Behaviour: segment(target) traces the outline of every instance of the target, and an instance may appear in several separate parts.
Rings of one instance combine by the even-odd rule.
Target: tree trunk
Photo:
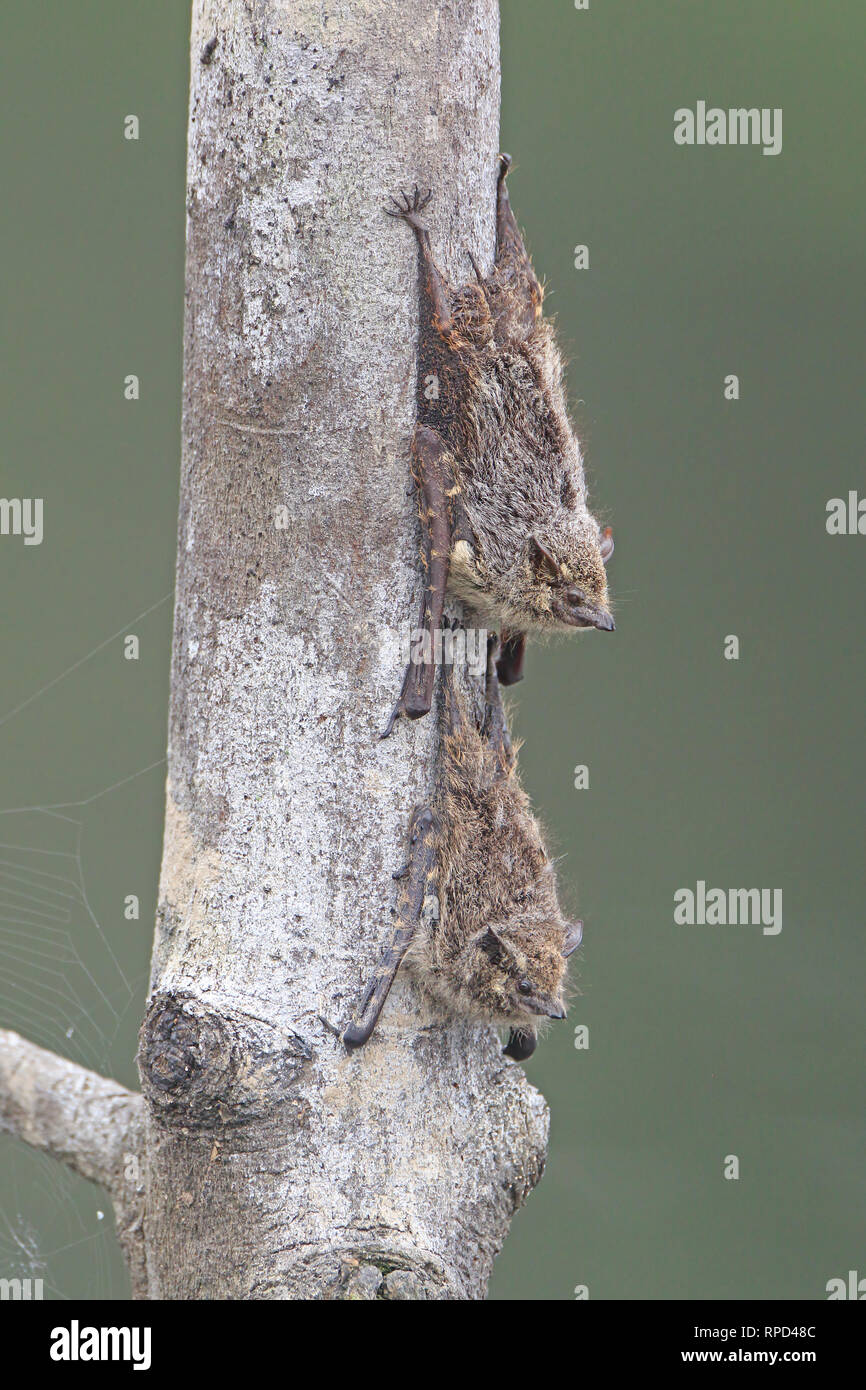
[[[417,182],[435,190],[429,210],[437,256],[458,280],[467,278],[470,250],[484,267],[492,262],[499,91],[497,0],[338,1],[193,0],[189,142],[183,452],[165,840],[151,986],[139,1053],[145,1114],[142,1160],[146,1273],[136,1290],[152,1298],[481,1298],[511,1217],[541,1173],[546,1145],[547,1109],[491,1030],[460,1025],[431,1013],[401,975],[369,1045],[349,1056],[319,1017],[343,1023],[388,937],[411,809],[431,795],[438,735],[436,712],[377,741],[402,679],[401,635],[420,600],[417,524],[407,453],[415,410],[416,283],[414,238],[382,211],[389,195]]]

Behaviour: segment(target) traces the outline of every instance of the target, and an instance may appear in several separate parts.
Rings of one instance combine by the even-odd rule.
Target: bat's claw
[[[417,231],[427,230],[418,215],[428,204],[432,196],[432,188],[422,193],[416,183],[411,195],[403,190],[398,198],[390,196],[391,207],[387,207],[383,210],[390,216],[403,219]]]
[[[475,257],[471,251],[467,252],[468,258],[471,264],[477,280],[479,284],[483,284],[485,278]]]
[[[385,728],[378,734],[378,740],[382,741],[390,736],[398,719],[405,711],[405,707],[401,696],[395,704],[392,710]]]
[[[394,706],[385,728],[379,735],[379,740],[389,737],[398,719],[404,715],[411,720],[418,719],[429,713],[431,706],[431,698],[429,689],[419,688],[416,679],[416,667],[410,662],[405,676],[403,689],[400,696]]]

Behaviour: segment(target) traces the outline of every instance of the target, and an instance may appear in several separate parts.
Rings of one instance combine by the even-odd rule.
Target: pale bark
[[[409,486],[408,444],[415,413],[416,282],[413,237],[382,212],[388,195],[416,182],[435,189],[429,211],[437,254],[457,280],[467,278],[470,250],[487,267],[493,255],[499,89],[497,0],[342,0],[194,0],[189,140],[183,453],[165,841],[151,987],[139,1057],[145,1101],[147,1295],[153,1298],[480,1298],[512,1216],[542,1172],[546,1144],[547,1108],[490,1029],[465,1027],[431,1012],[401,975],[369,1046],[348,1056],[318,1017],[344,1022],[389,933],[410,812],[432,789],[438,732],[435,714],[377,740],[403,676],[398,638],[420,597],[416,512]]]

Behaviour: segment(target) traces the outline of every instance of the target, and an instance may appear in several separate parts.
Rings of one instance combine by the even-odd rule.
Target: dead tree
[[[413,238],[382,213],[388,195],[416,182],[433,187],[438,255],[455,278],[464,278],[470,252],[485,269],[493,259],[499,101],[497,0],[309,4],[302,0],[194,0],[191,48],[182,470],[165,837],[151,986],[140,1042],[141,1097],[8,1034],[0,1034],[0,1124],[108,1188],[139,1298],[481,1298],[511,1218],[541,1173],[546,1146],[547,1108],[490,1029],[463,1027],[431,1013],[401,977],[370,1045],[349,1056],[319,1018],[345,1019],[388,934],[411,811],[429,795],[439,728],[434,714],[376,740],[403,677],[399,637],[420,596],[416,508],[409,485],[408,446],[414,419],[417,302]]]

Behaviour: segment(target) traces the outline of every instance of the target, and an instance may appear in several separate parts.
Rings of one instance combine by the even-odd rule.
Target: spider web
[[[41,1296],[47,1301],[74,1297],[105,1299],[128,1296],[128,1284],[114,1230],[111,1207],[105,1194],[49,1157],[3,1135],[0,1153],[4,1199],[0,1212],[0,1278],[31,1280],[31,1297],[36,1297],[39,1291],[34,1281],[42,1280]]]
[[[163,756],[81,800],[0,809],[0,1027],[11,1029],[33,1042],[109,1077],[129,1068],[135,1028],[141,1016],[146,988],[148,943],[141,937],[137,967],[129,970],[130,951],[108,933],[93,906],[85,868],[117,806],[111,794],[165,766]],[[77,1297],[97,1299],[128,1296],[128,1283],[116,1238],[110,1200],[105,1192],[70,1172],[63,1164],[0,1132],[0,1279],[41,1280],[44,1299]],[[0,728],[171,597],[167,595],[0,718]]]

